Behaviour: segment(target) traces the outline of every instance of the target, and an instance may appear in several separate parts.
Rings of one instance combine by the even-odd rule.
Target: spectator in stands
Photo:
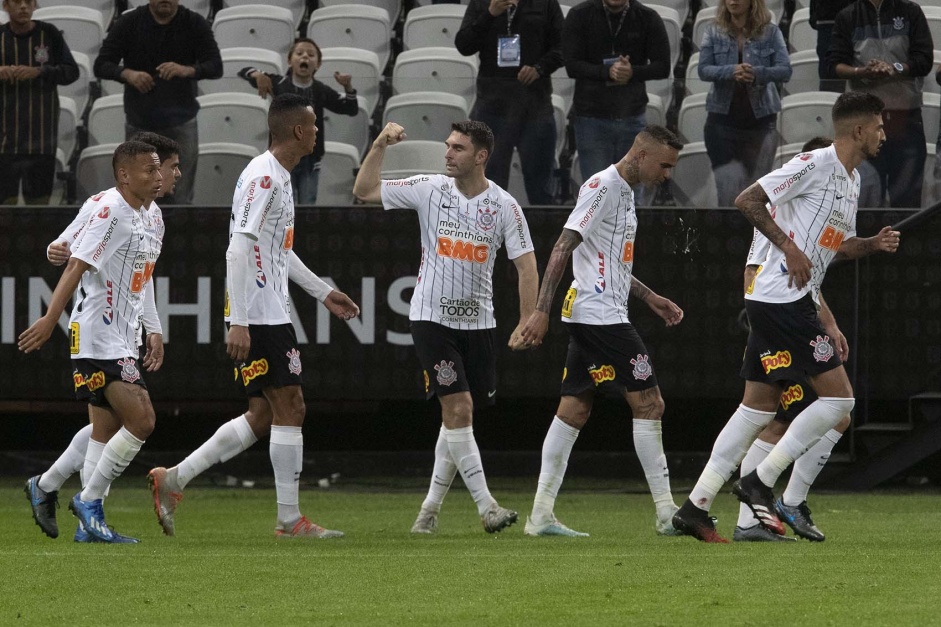
[[[646,126],[646,107],[648,100],[644,81],[663,79],[670,77],[671,49],[664,24],[657,12],[640,3],[627,0],[587,0],[572,8],[565,20],[563,30],[563,53],[567,74],[575,80],[573,107],[575,137],[581,173],[585,180],[616,162],[629,151],[637,134]],[[645,204],[643,194],[636,201]]]
[[[480,63],[477,84],[477,96],[470,118],[488,124],[497,140],[486,167],[486,177],[507,190],[514,147],[519,151],[527,197],[530,204],[543,205],[552,203],[551,177],[554,170],[557,130],[551,100],[552,87],[550,75],[562,65],[562,13],[558,0],[470,0],[455,42],[457,50],[466,57],[479,52]]]
[[[356,92],[351,83],[351,75],[334,72],[334,80],[344,88],[345,96],[340,96],[336,90],[315,79],[314,75],[321,65],[322,59],[321,50],[314,41],[308,38],[297,38],[289,50],[288,55],[289,68],[286,75],[266,73],[251,67],[243,68],[238,74],[256,88],[260,97],[275,96],[285,93],[295,93],[305,98],[314,109],[316,115],[317,141],[313,153],[302,158],[291,174],[295,205],[311,205],[316,204],[321,162],[324,155],[326,138],[323,126],[323,108],[340,114],[355,116],[359,110]]]
[[[921,207],[923,174],[927,151],[921,108],[923,79],[933,68],[933,41],[924,13],[919,5],[908,0],[858,0],[836,15],[828,57],[828,62],[838,78],[849,79],[849,89],[875,94],[885,102],[884,117],[886,141],[878,155],[868,161],[877,172],[877,177],[862,176],[863,186],[862,198],[867,196],[866,189],[874,184],[879,206],[883,204],[887,192],[892,207]]]
[[[32,20],[37,0],[3,0],[2,6],[9,16],[9,23],[0,26],[0,173],[0,203],[17,204],[21,180],[23,185],[23,197],[28,204],[48,204],[55,177],[55,163],[58,134],[59,104],[57,85],[69,85],[78,79],[79,71],[70,51],[59,30],[50,24]]]
[[[698,71],[700,79],[713,83],[705,101],[708,114],[704,134],[705,143],[715,176],[718,206],[733,207],[735,199],[749,183],[772,169],[774,155],[778,145],[777,116],[781,109],[781,102],[776,83],[789,81],[792,73],[787,47],[780,29],[772,23],[764,0],[719,0],[715,21],[707,27],[701,47]]]
[[[198,134],[196,117],[199,107],[197,97],[197,80],[221,78],[223,70],[221,57],[210,26],[205,18],[179,4],[179,0],[149,0],[148,4],[122,15],[108,32],[94,65],[95,77],[125,82],[124,101],[127,139],[141,131],[156,132],[178,142],[181,148],[182,177],[172,199],[167,199],[168,204],[191,204],[198,154]]]
[[[845,90],[845,81],[836,79],[827,60],[832,34],[835,17],[842,9],[852,4],[856,0],[810,0],[809,15],[811,27],[817,31],[817,42],[816,51],[818,58],[818,72],[820,80],[819,87],[820,91],[830,91],[841,93]],[[808,91],[812,88],[808,87]]]

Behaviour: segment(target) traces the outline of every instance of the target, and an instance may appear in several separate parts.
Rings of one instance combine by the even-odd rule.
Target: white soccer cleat
[[[171,490],[167,480],[168,470],[163,467],[158,467],[151,470],[148,474],[148,481],[154,503],[154,508],[158,521],[166,536],[175,536],[175,523],[174,516],[176,507],[183,497],[182,492]]]
[[[658,514],[657,520],[655,526],[657,534],[663,536],[676,536],[685,535],[673,527],[673,517],[679,508],[674,504],[665,516],[663,518]]]
[[[303,515],[300,520],[293,526],[291,530],[287,530],[280,524],[276,525],[275,532],[276,538],[308,538],[325,539],[340,538],[344,537],[344,533],[340,531],[326,529],[315,524]]]
[[[518,512],[504,508],[494,502],[481,517],[481,521],[485,531],[488,533],[496,533],[515,523],[518,519]]]
[[[411,534],[433,534],[437,533],[438,523],[438,513],[425,509],[421,509],[411,529]]]
[[[539,525],[535,524],[529,516],[524,527],[524,534],[528,536],[552,536],[575,537],[589,537],[588,533],[576,531],[559,522],[554,516],[549,522]]]

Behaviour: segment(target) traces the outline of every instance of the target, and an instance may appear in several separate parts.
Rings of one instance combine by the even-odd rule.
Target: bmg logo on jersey
[[[253,247],[254,250],[256,270],[256,285],[260,288],[264,288],[266,285],[266,276],[263,269],[259,246],[255,245]]]
[[[438,236],[437,255],[452,258],[461,261],[469,261],[477,263],[485,263],[489,257],[489,247],[485,245],[478,245],[458,239],[454,239]]]

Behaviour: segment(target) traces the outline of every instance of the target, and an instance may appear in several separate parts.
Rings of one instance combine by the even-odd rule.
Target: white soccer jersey
[[[746,266],[753,265],[760,265],[764,263],[772,246],[770,242],[757,228],[753,228],[753,237],[746,260]],[[772,219],[776,219],[777,206],[771,205],[769,209]]]
[[[409,319],[435,322],[454,329],[483,329],[496,327],[493,308],[492,276],[496,253],[505,241],[510,260],[534,251],[526,219],[519,205],[511,195],[489,180],[487,190],[473,198],[467,199],[457,189],[452,178],[442,175],[419,175],[406,179],[381,181],[382,202],[385,209],[414,209],[418,214],[421,232],[422,255],[417,284],[411,300]]]
[[[103,196],[105,194],[116,191],[114,187],[90,197],[85,201],[73,220],[58,237],[55,241],[61,241],[67,243],[71,248],[73,244],[83,231],[89,220],[92,214],[92,209]]]
[[[115,189],[99,194],[90,209],[90,218],[79,236],[72,244],[72,256],[89,264],[92,268],[83,275],[78,291],[78,297],[71,314],[72,342],[71,352],[74,359],[95,359],[110,360],[138,356],[135,338],[143,303],[144,291],[162,247],[162,219],[158,221],[149,209],[139,210],[133,209]]]
[[[855,236],[857,210],[860,187],[859,172],[854,169],[851,177],[838,159],[835,147],[831,146],[806,153],[799,154],[781,168],[761,178],[758,182],[767,194],[772,205],[777,205],[775,221],[812,262],[812,278],[804,288],[788,287],[788,277],[784,254],[775,245],[770,248],[766,261],[759,270],[752,291],[746,294],[747,299],[776,303],[793,302],[810,292],[814,301],[819,303],[819,294],[826,270],[844,240]]]
[[[637,223],[633,190],[612,165],[592,177],[582,185],[575,207],[563,228],[580,233],[583,242],[573,251],[572,260],[574,279],[564,301],[562,312],[562,321],[596,325],[628,323],[628,302],[631,284]]]
[[[253,159],[241,174],[234,193],[229,235],[242,232],[252,239],[251,263],[254,271],[254,279],[246,290],[247,322],[251,325],[277,325],[290,323],[291,304],[288,287],[288,257],[294,242],[295,213],[290,174],[270,152],[265,153]],[[230,321],[228,299],[226,303],[225,320]]]

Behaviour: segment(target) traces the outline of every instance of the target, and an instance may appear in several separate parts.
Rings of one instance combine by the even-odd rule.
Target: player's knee
[[[256,438],[260,439],[266,437],[270,432],[273,416],[269,407],[258,409],[251,409],[245,412],[244,417]]]
[[[306,405],[302,395],[298,394],[292,401],[290,406],[290,410],[292,418],[297,424],[301,424],[306,416]]]
[[[851,417],[848,413],[837,425],[834,429],[840,433],[844,433],[849,427],[851,423]]]
[[[559,419],[569,426],[581,430],[587,422],[590,415],[590,409],[570,409],[567,411],[561,411],[558,415]]]
[[[845,398],[837,397],[820,397],[817,402],[821,404],[826,409],[826,413],[831,420],[834,426],[838,424],[848,416],[854,407],[856,400],[852,397]]]
[[[142,409],[140,413],[134,418],[133,425],[129,425],[130,429],[135,437],[145,441],[151,435],[154,430],[156,420],[154,411],[150,406]]]

